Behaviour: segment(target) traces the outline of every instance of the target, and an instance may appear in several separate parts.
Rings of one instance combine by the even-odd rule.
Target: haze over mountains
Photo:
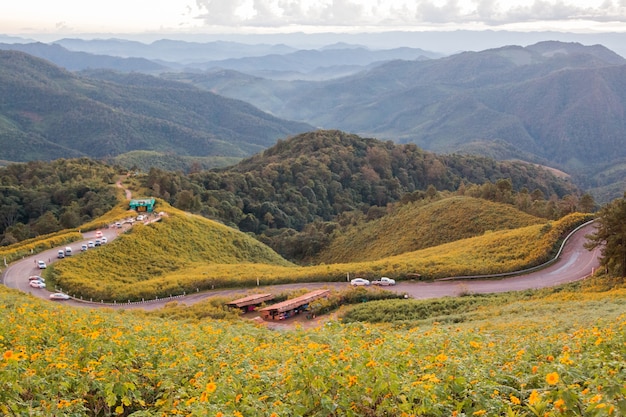
[[[64,141],[52,140],[50,156],[86,154],[99,157],[144,149],[195,155],[248,156],[272,145],[277,139],[316,128],[334,129],[401,143],[415,143],[424,149],[442,153],[469,152],[504,159],[520,159],[557,168],[573,176],[576,182],[602,201],[624,193],[626,118],[625,58],[603,46],[547,41],[527,46],[509,46],[447,56],[417,48],[392,48],[377,50],[341,43],[304,51],[280,44],[249,45],[230,42],[196,43],[164,40],[147,45],[132,41],[63,39],[53,45],[30,43],[0,45],[0,49],[19,49],[44,58],[70,70],[85,70],[74,75],[72,90],[117,109],[117,117],[136,127],[104,134],[102,126],[92,129],[87,121],[101,119],[83,116],[84,123],[67,123],[67,113],[41,119],[63,121],[64,135],[75,138]],[[22,132],[36,125],[37,136],[48,137],[51,128],[60,130],[51,123],[32,123],[38,116],[25,123],[14,114],[26,114],[27,101],[21,110],[11,109],[12,101],[5,98],[0,138],[18,131],[33,144],[33,132]],[[168,129],[186,131],[187,139],[168,142]],[[144,127],[125,119],[131,114],[141,116]],[[0,159],[28,160],[17,151]],[[79,135],[86,142],[79,146],[71,144]],[[151,125],[155,117],[162,123],[158,129]],[[91,86],[87,89],[74,88],[84,82]],[[215,113],[228,108],[229,115]],[[223,101],[225,96],[242,101]],[[34,95],[50,93],[45,88]],[[78,125],[80,133],[70,133]],[[106,67],[116,72],[98,70]]]

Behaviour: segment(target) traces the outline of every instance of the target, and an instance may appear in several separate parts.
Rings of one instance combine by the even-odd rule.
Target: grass
[[[546,262],[564,234],[588,218],[585,214],[574,214],[555,222],[499,231],[430,248],[372,261],[306,266],[296,266],[286,261],[266,246],[246,235],[218,223],[168,207],[162,202],[161,207],[169,213],[162,221],[148,226],[138,225],[112,242],[98,249],[51,266],[46,273],[51,285],[85,299],[125,302],[195,292],[208,289],[234,287],[252,287],[259,283],[266,285],[300,282],[344,281],[348,275],[370,278],[384,275],[403,280],[418,272],[424,280],[452,276],[487,274],[519,270]]]
[[[522,212],[509,205],[497,203],[475,198],[460,196],[453,196],[425,204],[413,203],[400,206],[392,213],[381,218],[349,228],[334,239],[329,247],[316,258],[319,262],[329,263],[346,262],[359,262],[367,260],[374,260],[436,246],[462,239],[474,237],[494,231],[512,229],[545,223],[546,219],[541,219]]]

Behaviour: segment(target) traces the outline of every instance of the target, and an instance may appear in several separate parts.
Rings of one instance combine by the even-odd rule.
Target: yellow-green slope
[[[216,264],[259,264],[279,266],[288,266],[292,265],[268,247],[249,236],[216,222],[201,217],[188,214],[171,208],[167,208],[168,215],[159,222],[148,225],[136,224],[130,232],[124,233],[108,244],[58,263],[53,267],[50,276],[57,287],[71,290],[76,294],[90,294],[93,299],[110,299],[113,295],[128,292],[131,298],[142,297],[152,297],[170,293],[177,294],[182,292],[176,280],[158,280],[173,273],[195,267]],[[132,290],[132,286],[139,287],[146,287],[139,296]],[[156,280],[160,281],[152,286],[145,284]],[[122,287],[129,287],[127,292]]]
[[[546,223],[546,219],[541,219],[522,212],[509,205],[501,204],[470,197],[456,196],[436,201],[428,205],[408,204],[397,208],[394,212],[376,220],[350,228],[343,234],[335,238],[329,247],[320,254],[316,261],[325,263],[356,262],[379,259],[414,251],[484,234],[485,232],[519,228],[537,224]]]

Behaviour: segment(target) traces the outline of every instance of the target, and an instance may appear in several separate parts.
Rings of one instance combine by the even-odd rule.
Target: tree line
[[[55,232],[59,230],[75,228],[107,212],[117,203],[116,191],[112,185],[115,181],[118,172],[112,167],[87,158],[70,160],[62,159],[51,162],[34,161],[20,164],[12,164],[0,169],[0,245],[5,246],[27,239]]]

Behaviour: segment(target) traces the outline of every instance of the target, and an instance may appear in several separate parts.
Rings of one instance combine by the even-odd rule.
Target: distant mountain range
[[[161,73],[175,71],[193,72],[220,69],[226,69],[239,71],[268,78],[286,80],[295,79],[324,80],[353,74],[384,62],[400,59],[406,60],[435,58],[442,55],[416,48],[398,48],[379,50],[373,50],[357,45],[340,44],[329,45],[321,49],[298,50],[282,45],[249,45],[232,42],[221,42],[199,43],[168,40],[161,40],[148,44],[114,39],[104,40],[62,39],[52,44],[40,43],[0,43],[0,50],[18,50],[42,58],[71,71],[77,71],[91,69],[108,69],[123,72]]]
[[[220,94],[241,99],[283,118],[302,121],[324,128],[334,128],[403,143],[411,142],[434,152],[471,152],[503,159],[523,159],[556,167],[577,177],[578,183],[587,188],[603,186],[626,173],[622,163],[626,160],[626,83],[626,60],[603,46],[584,46],[576,43],[542,42],[526,47],[512,46],[477,52],[466,52],[438,59],[389,62],[352,76],[320,82],[281,82],[224,71],[194,75],[178,74],[171,77],[188,77],[188,81]]]
[[[74,75],[22,57],[2,69],[1,87],[13,95],[2,97],[3,117],[0,121],[0,138],[24,137],[32,150],[23,155],[0,155],[0,159],[28,158],[40,156],[41,143],[49,147],[46,157],[89,155],[115,155],[134,150],[155,150],[191,155],[246,156],[272,145],[277,138],[317,128],[334,129],[401,143],[414,143],[427,150],[443,153],[473,153],[501,159],[520,159],[557,168],[573,176],[576,183],[602,202],[621,195],[626,187],[626,84],[626,59],[604,46],[546,40],[529,46],[509,46],[441,57],[417,48],[369,49],[356,44],[338,43],[315,49],[298,50],[282,44],[245,45],[234,42],[199,43],[161,40],[148,45],[133,41],[64,39],[52,44],[2,44],[0,48],[22,49],[65,68],[82,71]],[[38,78],[60,73],[70,81],[45,81]],[[35,83],[27,78],[35,66],[42,71]],[[33,103],[48,110],[30,112]],[[59,108],[72,108],[72,112],[59,112]],[[27,65],[22,75],[18,63]],[[93,106],[95,113],[82,114]],[[139,73],[152,73],[159,77],[150,77]]]
[[[311,130],[313,126],[303,123],[285,121],[263,112],[249,104],[220,96],[187,84],[168,81],[141,74],[100,73],[100,79],[78,76],[36,57],[18,51],[0,51],[0,159],[13,161],[44,160],[82,156],[99,158],[118,155],[135,150],[152,150],[183,155],[204,156],[214,155],[244,157],[258,152],[274,144],[279,138]]]

